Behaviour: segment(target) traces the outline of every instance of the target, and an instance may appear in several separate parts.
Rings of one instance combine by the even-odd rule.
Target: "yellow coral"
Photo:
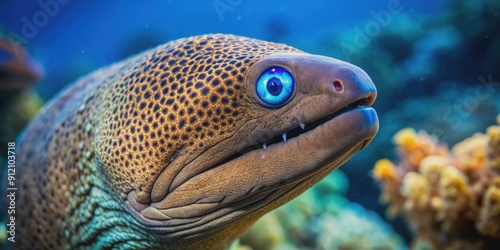
[[[405,209],[409,210],[416,209],[416,207],[420,208],[426,205],[428,201],[430,192],[430,186],[428,181],[425,177],[418,173],[414,172],[410,172],[404,176],[402,184],[401,192],[407,199],[404,205]]]
[[[393,181],[397,179],[397,178],[395,165],[389,160],[387,159],[381,159],[376,162],[374,168],[373,173],[373,177],[377,180],[382,181],[380,180]]]
[[[454,167],[450,166],[444,168],[441,173],[441,177],[439,183],[439,193],[441,197],[453,199],[458,197],[464,193],[468,189],[466,176]]]
[[[421,159],[425,157],[423,150],[422,152],[421,138],[418,138],[417,134],[414,129],[407,128],[402,130],[395,134],[393,138],[394,143],[399,146],[399,150],[401,153],[403,160],[409,164],[408,168],[409,167],[413,168],[417,167]]]
[[[414,129],[408,128],[400,131],[394,135],[393,139],[394,143],[398,146],[398,151],[400,154],[403,165],[408,168],[413,169],[411,170],[417,169],[420,163],[426,156],[431,155],[446,155],[447,151],[446,149],[436,144],[436,141],[424,131],[421,131],[417,134]]]
[[[429,181],[431,185],[432,185],[436,184],[439,180],[440,174],[443,168],[449,165],[449,160],[443,156],[431,155],[426,157],[420,162],[419,170]]]
[[[455,157],[457,164],[467,173],[476,172],[485,166],[486,159],[486,155],[488,144],[489,137],[485,134],[476,133],[472,137],[468,138],[461,142],[456,144],[453,148],[452,151]]]
[[[444,221],[442,226],[444,229],[449,230],[456,224],[461,223],[461,219],[474,219],[477,208],[476,210],[475,198],[466,176],[454,166],[448,166],[443,168],[438,186],[438,193],[442,203],[441,209],[437,210],[436,219]]]
[[[450,154],[446,146],[440,145],[425,132],[416,133],[414,129],[403,129],[394,136],[394,142],[397,146],[400,160],[397,165],[386,159],[378,160],[373,171],[373,177],[383,185],[382,201],[389,203],[389,211],[403,215],[415,232],[413,248],[428,246],[435,249],[496,249],[500,243],[500,126],[491,126],[485,134],[477,133],[454,146]],[[496,119],[500,125],[500,114]]]
[[[500,126],[492,126],[487,129],[487,133],[490,138],[490,141],[496,145],[500,144]]]
[[[476,225],[479,231],[485,234],[496,238],[500,238],[500,177],[495,178],[495,185],[490,186],[486,191],[482,203],[484,204],[482,207],[479,215],[479,219]]]
[[[500,126],[492,126],[487,129],[487,133],[490,138],[489,145],[490,148],[488,152],[489,161],[488,162],[488,167],[498,170],[500,170]],[[500,114],[497,118],[497,122],[500,123]]]
[[[399,200],[403,199],[400,194],[398,188],[401,177],[397,175],[396,167],[390,160],[386,159],[381,159],[376,162],[372,174],[373,178],[380,182],[384,184],[384,188],[385,192],[380,196],[380,201],[385,203],[394,200]],[[393,217],[399,212],[401,208],[400,204],[389,205],[388,212],[388,216]]]
[[[419,144],[418,142],[417,135],[414,129],[408,128],[400,131],[394,135],[393,140],[395,144],[401,147],[405,150],[411,151],[417,149]]]

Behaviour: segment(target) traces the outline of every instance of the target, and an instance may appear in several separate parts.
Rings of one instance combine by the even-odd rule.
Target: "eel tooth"
[[[287,138],[287,133],[284,133],[282,134],[283,140],[285,143]]]
[[[301,123],[299,124],[302,129],[304,130],[305,128],[305,124],[303,123]]]

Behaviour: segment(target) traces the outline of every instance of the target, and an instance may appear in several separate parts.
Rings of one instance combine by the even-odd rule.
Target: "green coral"
[[[8,142],[14,141],[18,134],[22,129],[37,113],[43,105],[43,101],[34,90],[28,89],[29,90],[15,91],[4,91],[0,92],[0,97],[0,113],[3,114],[3,119],[0,125],[0,130],[2,137],[0,140],[0,145],[7,145]],[[0,162],[5,162],[7,151],[2,151],[0,154]]]
[[[387,224],[374,212],[368,211],[358,204],[351,202],[344,197],[349,185],[348,178],[338,169],[315,186],[287,204],[262,217],[242,238],[239,246],[243,246],[261,250],[332,249],[405,249],[401,238],[392,230],[391,226]]]
[[[357,203],[349,203],[347,206],[337,212],[336,214],[324,213],[314,219],[312,223],[314,230],[318,235],[316,242],[316,249],[328,250],[333,249],[353,250],[362,249],[376,249],[380,250],[385,249],[403,249],[401,238],[393,233],[392,227],[384,222],[377,213],[365,209]]]

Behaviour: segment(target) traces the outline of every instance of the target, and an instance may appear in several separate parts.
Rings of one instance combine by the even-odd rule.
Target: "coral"
[[[433,140],[424,133],[417,133],[412,129],[404,129],[399,132],[393,137],[393,142],[398,146],[399,154],[402,156],[402,160],[405,167],[412,170],[418,168],[420,163],[425,156],[434,155],[446,155],[446,149],[441,146],[435,144]]]
[[[2,137],[0,140],[1,145],[7,145],[8,142],[13,141],[25,125],[36,115],[38,111],[43,105],[43,101],[35,91],[31,89],[27,89],[20,91],[11,91],[4,95],[0,101],[0,112],[3,116],[3,120],[0,124],[0,130]],[[3,163],[6,158],[6,151],[0,153],[0,162]],[[0,95],[4,92],[0,91]],[[0,168],[3,166],[0,163]]]
[[[2,247],[4,246],[8,236],[7,231],[7,227],[5,222],[1,222],[0,225],[0,247]]]
[[[311,226],[315,230],[310,230],[318,234],[316,241],[316,249],[322,249],[326,250],[333,249],[402,249],[401,239],[392,233],[392,228],[381,219],[379,215],[374,212],[366,210],[357,203],[350,203],[333,216],[327,213],[323,213],[312,221]]]
[[[382,189],[381,201],[389,204],[388,212],[390,216],[400,215],[404,217],[415,234],[412,244],[412,249],[490,249],[500,243],[500,126],[492,126],[487,129],[486,134],[477,133],[454,146],[450,151],[446,146],[438,144],[431,136],[424,132],[417,133],[412,129],[403,129],[393,137],[400,158],[397,165],[386,158],[377,161],[372,172],[374,179],[381,183]],[[500,124],[500,114],[496,121]]]
[[[391,226],[383,221],[377,213],[367,210],[358,204],[348,201],[343,195],[347,190],[349,184],[345,175],[341,171],[337,170],[311,189],[287,204],[262,217],[241,239],[241,243],[238,247],[244,246],[253,249],[265,250],[328,249],[405,249],[401,239],[393,230]]]

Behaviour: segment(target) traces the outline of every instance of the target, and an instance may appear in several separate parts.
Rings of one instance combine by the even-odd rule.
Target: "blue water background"
[[[342,30],[353,27],[373,18],[369,12],[387,9],[388,1],[326,1],[302,1],[298,0],[286,1],[254,1],[244,0],[236,1],[213,1],[209,0],[189,1],[172,0],[166,1],[85,1],[65,0],[66,4],[58,4],[58,10],[45,23],[39,12],[47,12],[39,3],[58,2],[54,0],[28,1],[4,0],[0,3],[0,24],[9,30],[25,39],[21,39],[46,69],[46,77],[38,89],[42,96],[46,98],[52,95],[64,85],[78,76],[121,59],[142,49],[171,40],[183,37],[208,33],[229,33],[267,40],[280,40],[273,34],[278,29],[284,29],[288,37],[306,38],[319,36],[334,29]],[[444,8],[446,1],[428,1],[424,2],[404,0],[400,2],[405,12],[414,14],[438,12]],[[219,15],[214,6],[224,2],[232,8]],[[22,28],[28,25],[25,20],[29,20],[36,28],[35,32]],[[286,41],[290,46],[297,46],[291,38]],[[39,28],[33,20],[38,18],[41,24]],[[138,42],[138,48],[129,48]],[[238,3],[231,7],[231,2]]]
[[[452,110],[456,103],[462,104],[460,95],[472,96],[474,90],[462,90],[465,83],[475,86],[478,75],[487,78],[491,72],[494,79],[500,80],[498,64],[485,64],[476,58],[487,58],[488,54],[480,49],[484,48],[482,40],[471,47],[467,45],[458,53],[444,53],[445,57],[439,57],[444,48],[450,47],[463,39],[462,33],[456,31],[453,25],[437,28],[418,26],[424,20],[433,18],[437,24],[441,17],[450,17],[449,2],[444,0],[432,1],[401,0],[377,1],[302,1],[296,0],[266,1],[260,0],[182,1],[178,0],[160,1],[69,1],[65,4],[58,4],[58,8],[51,17],[40,4],[56,0],[28,1],[2,0],[0,4],[0,25],[10,32],[17,34],[19,40],[45,68],[45,78],[35,86],[43,99],[48,99],[65,85],[98,68],[125,58],[150,47],[178,38],[208,33],[228,33],[288,44],[308,52],[332,56],[360,65],[373,77],[379,90],[379,98],[375,105],[381,119],[381,131],[370,147],[354,156],[342,169],[349,176],[350,186],[348,198],[382,214],[385,208],[378,203],[379,190],[368,174],[376,159],[395,156],[390,137],[397,131],[405,127],[430,130],[437,126],[444,130],[440,140],[452,144],[493,123],[495,115],[491,104],[485,104],[465,115],[453,113],[453,130],[445,130],[450,124],[442,121],[444,114],[439,110],[444,106]],[[356,32],[357,27],[362,30],[375,19],[373,13],[387,10],[396,2],[402,11],[390,16],[395,20],[402,15],[409,20],[403,28],[391,29],[401,34],[407,44],[398,43],[389,36],[385,39],[386,50],[391,50],[396,65],[401,68],[402,75],[388,73],[392,78],[392,85],[388,84],[381,75],[385,72],[374,67],[380,61],[387,64],[387,58],[379,52],[371,53],[372,45],[361,48],[360,52],[364,57],[351,58],[342,53],[338,37]],[[499,104],[498,91],[483,103]],[[395,222],[396,230],[408,238],[408,232],[399,222]],[[47,19],[37,26],[32,19],[45,15],[39,13],[46,13]],[[36,31],[26,32],[27,21],[36,25]],[[229,9],[222,13],[213,5],[226,5]],[[486,41],[491,34],[472,34]],[[393,22],[386,27],[382,24],[381,31],[392,28]],[[475,27],[457,28],[473,32]],[[450,54],[462,54],[460,58],[449,57]],[[398,83],[397,77],[401,77],[401,85],[393,85]],[[441,61],[456,63],[451,66]],[[397,54],[400,47],[401,59]]]

